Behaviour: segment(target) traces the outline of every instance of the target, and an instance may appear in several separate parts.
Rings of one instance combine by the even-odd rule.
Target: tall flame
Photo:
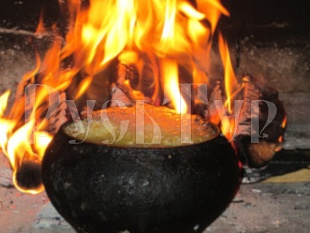
[[[222,61],[224,68],[224,82],[225,86],[226,100],[225,104],[227,111],[224,117],[222,117],[221,125],[221,129],[224,135],[230,140],[231,140],[234,134],[235,128],[235,121],[234,117],[226,117],[227,113],[229,115],[233,113],[233,96],[239,88],[239,85],[234,72],[230,57],[228,46],[221,33],[219,33],[219,48]]]
[[[98,73],[104,70],[115,60],[121,62],[125,61],[129,64],[135,64],[141,68],[141,56],[147,56],[148,60],[152,64],[155,78],[153,84],[153,100],[155,101],[161,89],[169,89],[165,94],[166,99],[170,99],[175,110],[179,113],[185,113],[189,111],[179,87],[179,67],[185,68],[191,76],[191,83],[208,83],[207,74],[209,68],[210,54],[212,39],[221,15],[229,15],[228,11],[221,5],[220,0],[198,0],[194,1],[178,0],[104,0],[89,0],[88,4],[81,4],[81,0],[69,0],[65,2],[60,1],[61,8],[69,14],[68,31],[64,42],[61,37],[56,37],[53,44],[42,61],[37,57],[37,64],[35,69],[24,76],[15,96],[15,101],[9,112],[6,105],[8,101],[9,91],[1,96],[0,113],[0,142],[2,150],[9,159],[14,172],[14,183],[21,190],[25,192],[36,193],[42,190],[42,185],[34,188],[21,187],[17,180],[16,175],[23,166],[25,161],[32,161],[41,162],[44,152],[52,137],[49,133],[45,131],[49,120],[44,117],[48,109],[50,95],[56,92],[64,92],[81,72],[84,76],[75,94],[76,99],[83,95]],[[227,46],[220,36],[221,52],[225,69],[225,79],[234,80]],[[236,81],[228,81],[226,85],[227,92],[232,93]],[[36,33],[42,33],[45,29],[42,19]],[[32,84],[33,88],[27,96],[27,87]],[[231,104],[227,103],[230,112]],[[160,85],[167,85],[167,88]]]
[[[177,112],[182,113],[187,113],[187,106],[185,101],[181,95],[180,91],[179,90],[178,73],[178,69],[177,64],[175,61],[171,60],[163,60],[161,69],[163,73],[162,76],[165,77],[166,82],[164,86],[168,86],[167,97],[171,99],[172,101],[173,106]]]

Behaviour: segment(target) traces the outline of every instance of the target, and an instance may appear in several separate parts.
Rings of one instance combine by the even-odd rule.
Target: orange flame
[[[166,93],[168,98],[172,100],[172,102],[173,106],[178,113],[187,113],[187,108],[186,103],[181,94],[179,90],[178,74],[178,70],[176,61],[166,59],[162,61],[162,66],[161,68],[163,73],[162,76],[165,77],[165,84],[168,88],[167,93]]]
[[[282,135],[278,140],[279,146],[274,150],[277,152],[279,152],[282,148],[282,144],[281,146],[282,142],[283,144],[284,138]],[[281,124],[281,126],[284,130],[286,128],[287,122],[287,117],[285,116]]]
[[[281,126],[284,130],[287,124],[287,117],[285,116],[282,122]]]
[[[14,172],[14,183],[23,192],[36,193],[42,190],[42,185],[30,190],[19,186],[16,175],[25,160],[41,162],[44,152],[52,137],[49,133],[44,132],[49,121],[43,117],[48,109],[49,98],[52,92],[63,92],[68,88],[78,73],[86,74],[77,91],[75,98],[79,98],[83,94],[97,74],[108,67],[111,62],[116,60],[130,64],[135,63],[142,74],[143,60],[141,56],[147,56],[153,67],[155,79],[153,86],[154,93],[152,99],[156,99],[159,92],[164,89],[160,85],[168,84],[169,90],[165,93],[166,97],[172,101],[173,106],[178,113],[184,113],[188,112],[185,100],[180,92],[179,83],[179,68],[184,67],[192,76],[192,83],[208,83],[207,74],[209,68],[210,54],[212,39],[221,15],[229,15],[228,11],[222,6],[219,0],[196,0],[196,5],[184,0],[108,0],[104,1],[90,0],[87,6],[82,5],[80,0],[68,0],[60,3],[63,10],[67,9],[70,18],[65,43],[60,37],[56,37],[53,44],[42,61],[37,57],[37,64],[35,69],[25,75],[16,93],[15,102],[8,114],[4,113],[7,108],[8,92],[1,96],[0,115],[0,141],[2,150],[9,159]],[[230,113],[231,109],[230,97],[235,88],[235,79],[231,65],[227,45],[220,35],[220,49],[225,69],[225,80],[229,80],[225,85],[228,93],[227,104]],[[35,87],[35,92],[31,92],[29,98],[33,100],[30,106],[26,104],[25,87],[32,83]],[[36,33],[45,32],[44,23],[41,19]],[[73,61],[70,67],[63,67],[64,62],[69,58]]]
[[[5,150],[8,139],[8,137],[7,133],[12,131],[12,130],[14,127],[14,121],[7,120],[3,118],[4,113],[7,107],[7,104],[10,93],[10,91],[6,91],[3,95],[0,96],[0,142],[1,148],[2,148],[4,153],[6,153],[6,150]]]
[[[229,115],[233,113],[233,104],[232,102],[234,93],[238,90],[239,86],[238,82],[235,75],[231,61],[228,46],[221,33],[219,33],[219,48],[222,61],[224,68],[224,75],[226,99],[225,105],[227,110],[227,114]],[[230,140],[231,140],[234,135],[235,127],[235,122],[234,117],[224,117],[222,118],[221,127],[222,131],[225,136]]]
[[[52,138],[48,133],[41,131],[43,130],[44,120],[42,120],[39,124],[40,116],[46,110],[40,106],[45,103],[49,94],[44,92],[42,88],[33,93],[27,97],[25,94],[27,84],[36,84],[35,76],[42,67],[38,53],[36,56],[36,67],[31,71],[25,74],[20,83],[17,89],[14,104],[8,109],[8,100],[10,95],[10,91],[5,92],[0,98],[0,148],[7,157],[13,170],[13,183],[17,189],[23,192],[34,194],[41,192],[44,189],[42,184],[39,184],[35,187],[30,188],[19,182],[17,178],[17,175],[24,167],[23,161],[36,161],[40,163],[43,157],[46,148]],[[43,22],[40,20],[37,32],[42,32],[43,28]],[[34,100],[30,103],[26,104],[26,100]],[[32,94],[36,96],[31,97]]]
[[[43,10],[41,10],[39,20],[36,31],[36,35],[39,36],[41,35],[39,34],[46,32],[46,28],[45,27],[43,17],[44,19],[44,14]]]
[[[34,144],[32,136],[35,126],[34,119],[24,124],[20,125],[19,120],[6,118],[4,113],[8,100],[9,95],[9,91],[8,91],[0,97],[1,104],[0,109],[0,145],[2,150],[8,158],[10,162],[11,166],[13,170],[13,182],[17,189],[23,192],[34,194],[41,192],[44,189],[42,184],[37,187],[33,189],[29,189],[20,185],[16,178],[16,175],[21,167],[24,160],[26,159],[30,161],[41,161],[43,157],[45,150],[51,139],[51,137],[48,133],[42,132],[35,132],[34,136],[36,141],[39,142]]]
[[[239,86],[238,82],[234,73],[233,66],[232,67],[228,46],[226,42],[225,42],[223,37],[221,33],[219,33],[219,44],[220,52],[222,60],[224,67],[224,72],[225,88],[227,100],[226,99],[225,105],[227,106],[229,113],[233,113],[232,107],[233,103],[231,102],[233,93],[237,90]]]

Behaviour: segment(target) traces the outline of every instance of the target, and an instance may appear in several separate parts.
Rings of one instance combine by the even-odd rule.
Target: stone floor
[[[265,175],[266,180],[252,184],[243,184],[234,200],[223,214],[212,224],[206,229],[204,233],[210,232],[217,233],[297,233],[309,233],[310,225],[309,219],[310,217],[310,159],[309,154],[302,154],[296,151],[296,154],[289,153],[289,156],[285,153],[278,154],[275,158],[265,170],[260,172]],[[74,233],[74,231],[68,224],[56,211],[51,204],[45,192],[37,195],[33,195],[21,193],[14,188],[10,181],[11,174],[5,162],[4,156],[0,153],[0,188],[0,219],[1,233]]]
[[[224,232],[231,233],[309,233],[310,225],[309,219],[310,217],[310,182],[274,183],[261,182],[249,185],[242,185],[238,194],[227,210],[212,224],[204,232],[222,233]],[[68,225],[55,211],[49,203],[45,193],[37,195],[22,194],[13,188],[3,187],[0,187],[0,224],[2,233],[75,233]]]

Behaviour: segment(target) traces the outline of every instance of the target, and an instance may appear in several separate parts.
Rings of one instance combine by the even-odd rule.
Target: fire
[[[188,109],[185,101],[181,95],[180,90],[179,92],[178,73],[178,69],[177,64],[175,61],[167,60],[163,60],[161,69],[163,73],[162,75],[163,77],[167,77],[167,81],[165,84],[166,87],[168,87],[167,94],[168,98],[172,99],[172,104],[175,109],[178,113],[187,113]]]
[[[278,140],[279,144],[277,148],[276,147],[275,151],[278,152],[282,149],[281,143],[282,145],[284,138],[283,140],[283,136],[281,136]],[[286,128],[287,122],[287,117],[285,116],[281,124],[281,126],[284,130]]]
[[[235,129],[235,121],[233,117],[227,118],[229,117],[224,117],[227,115],[225,114],[231,115],[233,112],[233,94],[238,90],[239,86],[238,82],[234,73],[230,57],[227,43],[224,40],[222,34],[219,34],[219,48],[222,61],[224,68],[224,75],[226,99],[225,105],[227,110],[227,113],[222,113],[222,115],[226,115],[222,118],[221,124],[222,124],[221,130],[222,129],[223,134],[230,140],[232,139]]]
[[[7,107],[7,104],[10,93],[10,91],[6,91],[2,96],[0,96],[0,136],[0,143],[1,147],[4,151],[6,154],[6,151],[5,150],[8,138],[7,132],[11,132],[14,126],[14,122],[9,120],[4,119],[2,118]]]
[[[94,79],[95,75],[106,69],[113,61],[117,60],[122,63],[137,65],[140,75],[144,64],[143,55],[151,63],[155,77],[152,86],[153,94],[151,98],[154,104],[158,104],[160,90],[166,90],[165,99],[171,100],[173,106],[178,113],[186,113],[190,111],[186,103],[192,100],[185,99],[180,91],[179,82],[180,76],[179,71],[180,67],[185,68],[191,76],[191,83],[208,83],[207,73],[209,68],[210,54],[213,36],[217,27],[217,23],[221,15],[229,15],[228,11],[221,5],[220,0],[199,0],[195,1],[175,0],[107,0],[103,1],[95,0],[89,0],[89,5],[81,4],[80,0],[69,0],[65,3],[61,1],[61,8],[69,14],[70,18],[65,43],[62,38],[56,36],[54,42],[42,61],[37,57],[37,64],[35,69],[24,76],[17,92],[13,106],[9,110],[6,105],[8,101],[9,91],[1,96],[0,115],[0,141],[2,150],[9,159],[14,173],[14,184],[23,192],[37,193],[43,189],[41,184],[34,188],[30,189],[23,187],[18,183],[16,175],[22,167],[25,161],[41,162],[44,152],[52,137],[46,130],[49,122],[45,115],[48,110],[52,95],[59,92],[65,92],[77,75],[82,73],[83,77],[75,94],[75,99],[79,98],[87,89]],[[236,83],[231,64],[227,45],[220,35],[221,53],[225,69],[225,84],[227,95],[227,104],[229,113],[231,113],[231,94],[235,89]],[[36,33],[42,33],[45,29],[41,20]],[[28,95],[25,91],[29,85],[33,87]],[[224,132],[227,127],[223,124]],[[68,60],[71,65],[66,65]]]
[[[30,121],[22,125],[20,123],[17,119],[6,118],[4,113],[7,105],[8,99],[10,92],[8,91],[0,97],[1,104],[0,109],[0,144],[2,150],[8,158],[10,162],[11,166],[13,170],[13,182],[17,189],[23,192],[34,194],[41,192],[44,189],[42,184],[37,187],[33,189],[29,189],[18,182],[16,177],[21,168],[24,161],[36,161],[40,162],[42,160],[45,150],[47,146],[51,140],[51,136],[47,133],[38,131],[39,132],[33,132],[34,127],[35,129],[35,124],[34,120],[30,120]],[[37,143],[33,143],[33,136],[34,136]]]

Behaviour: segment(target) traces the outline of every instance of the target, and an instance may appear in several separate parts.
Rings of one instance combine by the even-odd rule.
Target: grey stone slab
[[[71,228],[71,227],[56,210],[53,205],[49,202],[43,206],[37,215],[36,219],[35,220],[32,225],[33,225],[34,228],[44,229],[55,228],[63,228],[67,229]]]

